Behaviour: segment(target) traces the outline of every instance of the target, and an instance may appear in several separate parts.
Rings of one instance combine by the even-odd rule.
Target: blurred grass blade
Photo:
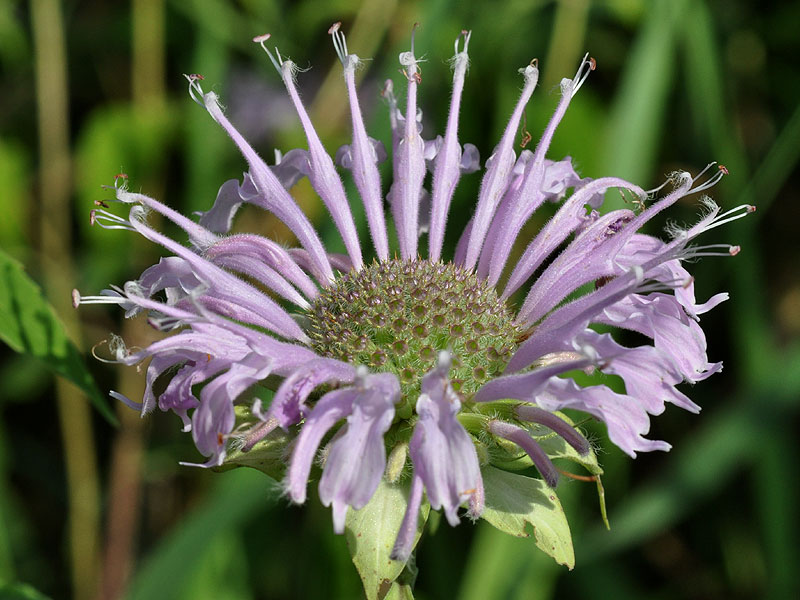
[[[237,469],[223,475],[214,476],[218,480],[215,490],[209,494],[205,503],[184,518],[173,532],[165,538],[160,545],[143,565],[131,585],[127,600],[151,600],[155,598],[180,598],[205,564],[203,550],[210,551],[218,541],[240,527],[249,518],[273,504],[281,495],[282,489],[274,480],[252,469]]]
[[[50,599],[29,585],[21,583],[15,583],[6,585],[0,584],[0,600],[48,600]]]
[[[748,220],[758,221],[765,216],[766,210],[775,199],[784,184],[800,161],[800,106],[798,106],[788,122],[781,131],[769,152],[743,191],[741,203],[754,199],[758,209]]]
[[[613,105],[608,123],[606,159],[602,169],[605,173],[615,175],[646,186],[654,174],[650,172],[656,163],[656,153],[660,143],[660,135],[666,113],[668,95],[672,88],[676,39],[676,33],[684,26],[683,19],[687,2],[683,0],[659,0],[649,4],[643,27],[639,33],[629,58]],[[608,205],[608,209],[621,207]]]
[[[61,322],[35,282],[28,277],[19,263],[0,249],[0,338],[15,351],[28,354],[42,360],[51,370],[72,382],[87,394],[97,409],[109,422],[116,424],[116,418],[85,365],[80,353],[68,337]]]
[[[716,421],[707,421],[705,427],[673,451],[671,458],[672,468],[647,485],[643,485],[625,501],[616,507],[612,535],[598,524],[575,542],[583,553],[582,564],[592,563],[610,554],[615,554],[635,546],[677,523],[695,508],[698,502],[714,494],[731,479],[737,470],[749,465],[748,459],[754,455],[762,436],[767,434],[768,425],[762,421],[758,428],[759,418],[758,412],[748,399],[732,403],[726,415],[717,415]]]

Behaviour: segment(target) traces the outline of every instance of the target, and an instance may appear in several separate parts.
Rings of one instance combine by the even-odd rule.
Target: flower
[[[723,213],[706,197],[703,218],[687,230],[672,228],[669,242],[639,232],[646,223],[685,196],[709,189],[727,173],[722,165],[708,178],[679,171],[668,178],[674,189],[662,197],[616,177],[580,178],[568,157],[554,162],[545,155],[569,104],[597,64],[586,55],[573,78],[561,80],[561,101],[534,151],[514,152],[513,141],[540,74],[535,60],[521,70],[524,86],[503,135],[486,164],[474,210],[450,261],[443,254],[446,220],[460,176],[480,168],[477,148],[458,142],[459,109],[468,63],[469,31],[455,41],[453,92],[445,134],[429,141],[422,137],[416,98],[422,79],[413,47],[399,56],[408,85],[405,113],[399,112],[390,81],[384,91],[392,127],[393,184],[386,195],[400,254],[392,258],[378,163],[387,157],[382,144],[366,134],[355,86],[355,70],[362,61],[348,50],[338,23],[329,30],[343,70],[352,118],[352,142],[334,155],[339,168],[349,171],[364,206],[375,259],[366,261],[339,171],[319,138],[295,87],[296,64],[265,47],[268,35],[256,37],[280,74],[306,134],[308,149],[293,149],[268,166],[227,118],[215,93],[203,91],[201,75],[187,75],[190,94],[229,135],[249,164],[244,178],[223,183],[212,207],[195,222],[148,196],[129,191],[124,175],[114,181],[115,200],[132,206],[126,219],[102,207],[92,211],[92,222],[106,228],[135,231],[172,253],[135,280],[92,297],[74,293],[74,304],[111,303],[125,307],[127,317],[146,311],[153,327],[172,334],[144,349],[128,350],[117,337],[109,344],[115,360],[132,366],[150,358],[142,403],[111,393],[146,414],[156,407],[177,413],[209,466],[222,466],[232,446],[246,452],[281,429],[290,434],[285,486],[289,499],[302,504],[313,465],[321,457],[320,499],[332,507],[335,532],[344,532],[348,510],[366,506],[383,478],[409,483],[407,508],[391,556],[402,561],[410,556],[423,499],[455,526],[462,506],[476,519],[486,506],[481,468],[501,457],[526,455],[548,486],[556,487],[558,472],[533,430],[542,425],[583,456],[592,450],[586,439],[560,411],[574,408],[605,422],[610,440],[628,454],[671,448],[667,442],[647,439],[651,416],[662,413],[667,402],[696,413],[700,408],[675,386],[701,380],[722,368],[708,360],[699,316],[728,298],[723,293],[697,305],[692,279],[681,263],[691,258],[737,254],[738,246],[691,244],[702,233],[755,210],[744,205]],[[347,255],[331,255],[287,190],[307,176],[340,233]],[[300,247],[288,249],[260,235],[229,233],[236,210],[246,202],[275,214],[295,234]],[[508,262],[525,223],[546,201],[559,207],[513,265]],[[624,394],[601,384],[581,386],[564,374],[578,369],[616,375],[624,381]],[[188,234],[188,248],[156,231],[146,220],[151,211],[166,217]],[[635,331],[653,343],[628,348],[592,325]],[[599,213],[607,190],[629,193],[635,208]],[[275,392],[268,406],[252,394],[271,386]],[[155,381],[167,377],[166,389],[156,394]],[[525,291],[521,304],[512,304],[512,295]],[[424,186],[428,171],[433,174],[430,192]],[[419,241],[427,233],[426,259]]]

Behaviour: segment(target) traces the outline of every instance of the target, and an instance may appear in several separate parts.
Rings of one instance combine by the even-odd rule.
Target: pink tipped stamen
[[[347,48],[345,35],[341,30],[341,22],[335,22],[330,28],[328,32],[332,37],[333,44],[338,57],[342,64],[346,66],[347,57],[349,54]]]
[[[571,93],[573,98],[587,79],[590,73],[596,69],[596,60],[588,55],[588,51],[584,56],[575,76],[572,81],[573,85]]]
[[[471,36],[471,30],[462,30],[458,38],[455,39],[454,45],[455,55],[468,52],[468,46]],[[459,51],[459,42],[463,37],[463,49]]]
[[[284,62],[277,47],[275,47],[275,56],[272,52],[266,45],[266,41],[270,39],[271,34],[267,33],[253,38],[253,42],[259,44],[267,55],[275,68],[280,75],[281,71],[281,68]]]
[[[744,204],[733,208],[715,217],[711,224],[703,230],[707,231],[720,226],[747,216],[755,212],[756,206]]]
[[[128,220],[118,216],[108,211],[101,209],[92,209],[90,212],[90,225],[97,225],[105,229],[118,229],[130,231],[136,231]]]
[[[202,75],[196,74],[183,74],[189,83],[189,95],[193,101],[202,107],[206,107],[203,99],[204,93],[200,83],[204,78]]]
[[[121,305],[127,303],[128,299],[122,296],[101,295],[91,296],[81,296],[77,289],[72,292],[73,307],[77,308],[81,305],[90,304],[112,304]]]
[[[684,253],[678,257],[683,260],[691,260],[703,257],[719,257],[734,256],[740,251],[740,247],[727,244],[712,244],[710,245],[696,246],[688,247]]]
[[[696,188],[692,188],[689,193],[695,193],[703,191],[712,187],[721,180],[724,176],[728,174],[728,170],[723,165],[719,165],[717,172],[713,175],[705,182],[701,184]],[[711,162],[695,177],[691,180],[693,185],[713,166],[717,164],[716,162]]]

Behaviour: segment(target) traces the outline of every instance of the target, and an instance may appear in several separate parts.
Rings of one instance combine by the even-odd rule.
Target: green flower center
[[[472,273],[453,264],[395,260],[367,265],[359,272],[352,271],[338,278],[334,285],[322,291],[308,313],[309,325],[308,332],[315,350],[322,355],[396,374],[401,384],[404,401],[413,405],[419,393],[422,376],[434,367],[440,350],[452,352],[453,367],[450,374],[453,387],[467,401],[484,382],[501,374],[517,345],[520,331],[513,323],[511,313],[492,287]]]

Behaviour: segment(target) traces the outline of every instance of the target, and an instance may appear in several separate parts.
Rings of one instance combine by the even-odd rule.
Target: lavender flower
[[[283,428],[294,439],[287,450],[286,491],[293,502],[304,503],[310,472],[321,456],[320,499],[333,510],[334,530],[344,532],[348,510],[366,506],[382,480],[410,486],[406,511],[391,556],[404,561],[412,551],[421,505],[426,501],[456,526],[462,505],[476,519],[486,507],[481,469],[514,451],[535,466],[548,486],[556,487],[558,472],[533,430],[538,425],[547,428],[583,456],[592,450],[584,437],[559,411],[574,408],[605,422],[610,440],[628,454],[671,448],[667,442],[647,439],[651,418],[671,403],[696,413],[700,409],[675,385],[702,380],[722,367],[708,361],[699,316],[728,298],[724,293],[697,305],[691,277],[681,263],[691,258],[737,254],[738,246],[693,246],[698,235],[755,210],[744,205],[723,213],[704,196],[705,213],[697,224],[685,230],[673,229],[668,242],[638,232],[650,220],[685,196],[709,189],[727,173],[721,165],[709,178],[678,171],[667,179],[674,189],[662,197],[616,177],[579,178],[569,157],[556,161],[545,158],[556,128],[596,63],[586,55],[573,78],[561,80],[561,101],[534,151],[515,152],[513,141],[540,74],[535,60],[521,70],[524,86],[501,139],[488,160],[471,220],[463,231],[452,261],[442,257],[446,222],[459,178],[480,166],[476,147],[458,141],[458,116],[467,67],[470,31],[456,39],[452,99],[444,137],[422,138],[416,99],[422,80],[413,47],[399,56],[407,82],[406,113],[399,112],[390,81],[384,91],[390,110],[394,183],[386,194],[401,256],[392,259],[378,165],[387,155],[381,143],[366,135],[353,76],[362,59],[349,52],[338,24],[329,30],[342,65],[352,118],[352,142],[335,153],[337,165],[350,172],[363,203],[376,260],[366,262],[340,174],[315,131],[295,86],[296,64],[265,47],[268,35],[257,38],[282,78],[306,135],[308,149],[293,149],[268,166],[227,118],[214,92],[204,92],[200,75],[187,76],[190,94],[231,137],[249,166],[242,180],[223,183],[213,206],[195,221],[146,196],[128,191],[125,178],[115,180],[115,200],[132,206],[126,218],[102,208],[92,211],[92,221],[105,228],[135,231],[172,253],[134,280],[96,296],[74,295],[75,304],[112,303],[125,307],[128,316],[147,311],[153,327],[172,334],[142,350],[127,350],[117,338],[110,347],[116,360],[132,366],[150,358],[142,404],[111,394],[149,414],[156,405],[179,415],[209,467],[223,465],[232,446],[245,453]],[[287,189],[308,176],[343,240],[347,255],[330,255]],[[252,203],[277,216],[295,234],[300,247],[288,249],[259,235],[228,233],[238,207]],[[525,222],[547,201],[559,208],[513,264],[508,262]],[[582,387],[562,375],[577,368],[620,376],[625,394],[601,384]],[[146,223],[149,211],[159,213],[187,232],[189,247],[163,236]],[[595,323],[635,331],[653,343],[629,348],[591,328]],[[635,208],[599,213],[607,190],[627,192]],[[276,390],[271,402],[252,401],[252,391],[259,382]],[[172,372],[167,389],[156,395],[154,382]],[[427,258],[421,258],[420,238],[427,231]],[[584,285],[595,283],[591,291],[575,296]],[[427,172],[433,173],[430,191],[425,188]]]

